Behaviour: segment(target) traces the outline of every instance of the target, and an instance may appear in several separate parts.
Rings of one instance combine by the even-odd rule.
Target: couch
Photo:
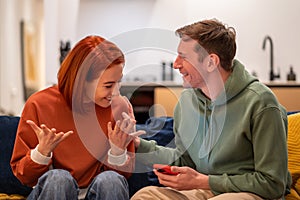
[[[0,116],[0,199],[25,199],[32,189],[21,184],[18,179],[14,176],[10,167],[10,161],[19,120],[19,117],[7,116]],[[293,200],[300,199],[300,113],[293,113],[288,114],[289,125],[288,130],[288,142],[287,140],[289,157],[289,169],[292,175],[293,181],[291,193],[285,197],[288,200]],[[147,134],[142,136],[144,138],[148,140],[156,140],[157,143],[161,145],[167,145],[171,147],[175,145],[173,140],[174,136],[172,128],[173,126],[173,118],[167,117],[153,118],[148,119],[145,124],[138,124],[136,129],[142,129],[147,131]],[[128,181],[129,183],[130,195],[132,195],[139,189],[145,186],[152,185],[159,185],[157,178],[152,171],[152,167],[145,166],[137,161],[136,165],[137,171],[145,171],[142,173],[134,173]]]
[[[24,199],[23,196],[27,196],[32,189],[21,184],[19,180],[13,175],[10,165],[10,161],[13,149],[16,132],[19,120],[19,117],[7,116],[0,116],[0,194],[0,199]]]
[[[300,113],[293,113],[295,114],[290,114],[288,117],[288,136],[287,140],[288,152],[288,167],[290,172],[292,176],[292,181],[293,181],[290,193],[286,197],[287,200],[300,200]]]
[[[0,116],[0,200],[9,199],[24,199],[31,192],[31,188],[21,184],[21,182],[14,176],[10,166],[10,161],[13,149],[18,123],[20,118],[16,116]],[[173,141],[174,135],[172,130],[173,124],[173,120],[169,117],[162,117],[160,118],[149,118],[145,124],[141,124],[137,125],[137,129],[147,130],[147,134],[142,137],[149,140],[155,140],[161,145],[166,145],[175,146]],[[157,178],[152,171],[152,168],[143,165],[137,162],[136,167],[139,172],[143,171],[143,173],[134,173],[128,181],[129,182],[130,196],[134,194],[137,190],[145,186],[150,185],[159,185]]]

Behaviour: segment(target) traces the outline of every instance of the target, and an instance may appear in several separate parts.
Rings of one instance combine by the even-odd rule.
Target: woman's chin
[[[112,101],[111,103],[111,101],[106,101],[108,102],[102,102],[96,103],[97,105],[101,107],[106,108],[110,106],[111,106]]]

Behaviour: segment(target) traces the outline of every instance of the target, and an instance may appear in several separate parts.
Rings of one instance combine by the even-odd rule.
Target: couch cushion
[[[25,200],[26,198],[26,197],[16,194],[12,194],[10,195],[2,193],[0,193],[0,200]]]
[[[21,184],[19,180],[13,175],[10,164],[10,161],[13,149],[15,139],[16,135],[16,132],[19,120],[19,117],[9,116],[0,116],[0,172],[0,193],[13,194],[18,194],[26,196],[30,193],[31,189],[30,187],[27,187]]]
[[[157,143],[159,145],[171,147],[175,147],[174,139],[173,126],[173,118],[169,117],[151,117],[143,124],[137,124],[137,130],[145,130],[147,134],[139,136],[147,140],[155,140]],[[128,179],[130,196],[132,196],[135,192],[143,187],[151,185],[160,185],[157,176],[154,174],[152,166],[147,166],[137,160],[136,161],[136,172],[145,172],[143,173],[133,173],[129,180]]]
[[[288,167],[291,174],[293,183],[292,182],[291,193],[285,197],[288,200],[296,199],[300,199],[300,113],[296,113],[294,114],[290,114],[288,117],[288,136],[287,140],[288,150]]]

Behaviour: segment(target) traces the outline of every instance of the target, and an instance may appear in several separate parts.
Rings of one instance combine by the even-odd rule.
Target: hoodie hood
[[[232,68],[233,70],[231,74],[228,78],[224,84],[224,90],[218,95],[217,99],[212,102],[198,89],[194,89],[196,94],[200,100],[206,104],[207,108],[212,109],[212,107],[219,105],[223,105],[225,104],[240,93],[241,92],[249,85],[254,82],[258,81],[258,79],[248,73],[243,64],[241,64],[238,60],[234,60]]]
[[[246,72],[244,65],[241,64],[238,60],[234,60],[233,65],[233,71],[231,75],[230,75],[228,79],[225,83],[225,88],[227,99],[227,101],[231,100],[233,98],[246,88],[247,86],[256,81],[258,81],[259,80],[255,77],[249,74],[247,70]]]

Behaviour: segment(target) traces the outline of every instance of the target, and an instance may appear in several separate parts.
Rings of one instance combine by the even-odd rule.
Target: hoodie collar
[[[209,106],[222,105],[224,104],[236,96],[242,91],[249,85],[254,82],[259,80],[257,78],[249,74],[247,70],[246,71],[244,65],[239,62],[238,60],[234,60],[233,63],[232,72],[226,81],[224,85],[224,89],[219,95],[216,100],[210,103],[207,102],[211,102],[210,101],[198,88],[196,93],[198,97],[201,101],[208,103],[208,107]]]

